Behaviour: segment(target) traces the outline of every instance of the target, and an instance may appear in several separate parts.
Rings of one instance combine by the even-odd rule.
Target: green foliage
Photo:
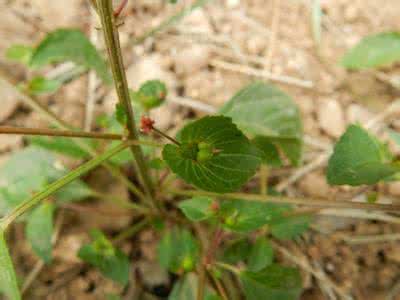
[[[40,43],[33,52],[30,62],[30,67],[37,69],[51,63],[56,63],[68,61],[71,61],[79,65],[89,68],[94,69],[102,80],[107,83],[111,83],[111,77],[106,62],[87,38],[81,31],[74,29],[59,29],[48,34]]]
[[[27,220],[26,229],[26,236],[32,247],[35,253],[46,263],[50,263],[52,258],[52,247],[53,223],[53,219],[55,207],[52,203],[48,202],[44,202],[35,208],[29,216]]]
[[[21,296],[19,291],[17,279],[7,246],[4,235],[4,231],[0,230],[0,296],[2,293],[11,300],[20,300]]]
[[[400,60],[400,33],[396,32],[384,32],[363,38],[356,46],[346,53],[341,62],[344,67],[355,70],[373,68],[381,67],[390,65]]]
[[[49,152],[34,146],[30,146],[12,155],[8,161],[1,166],[0,171],[0,215],[4,215],[20,203],[28,198],[34,193],[43,189],[47,184],[60,178],[66,174],[67,170],[61,168],[56,163],[55,157]],[[90,189],[82,181],[78,180],[56,192],[56,199],[64,202],[86,197],[90,195]]]
[[[125,108],[121,103],[117,103],[115,107],[116,108],[115,113],[116,118],[120,125],[124,127],[125,125],[126,127],[127,119],[127,114]]]
[[[267,239],[263,237],[259,237],[255,242],[251,249],[250,254],[249,252],[247,266],[249,271],[256,272],[260,271],[272,263],[274,258],[273,249],[270,243]]]
[[[195,197],[191,199],[185,200],[179,203],[179,207],[187,218],[192,221],[202,221],[210,218],[214,216],[216,212],[213,208],[213,203],[217,203],[208,197],[204,197],[198,196],[200,197]]]
[[[259,299],[268,300],[294,300],[299,298],[302,288],[301,276],[298,270],[293,268],[285,267],[276,264],[272,264],[258,272],[245,271],[241,272],[239,276],[242,283],[247,300],[261,300]]]
[[[38,136],[34,136],[29,138],[31,144],[42,148],[51,151],[71,157],[79,159],[85,159],[89,158],[89,154],[68,138],[62,137],[52,137]]]
[[[280,167],[284,164],[283,163],[279,155],[279,153],[277,147],[271,142],[269,138],[261,136],[257,136],[251,141],[262,151],[263,155],[263,163],[272,167]]]
[[[252,249],[251,245],[248,239],[246,238],[241,238],[239,239],[229,243],[227,247],[224,250],[222,258],[223,261],[230,264],[236,264],[239,262],[246,261],[248,258]]]
[[[312,219],[311,215],[292,215],[288,215],[279,217],[274,219],[269,223],[270,227],[271,233],[275,238],[283,240],[288,240],[296,238],[302,234],[308,229]]]
[[[206,117],[190,123],[183,128],[179,135],[181,146],[167,144],[163,150],[163,157],[173,172],[177,174],[187,182],[192,184],[199,188],[220,193],[234,191],[240,188],[248,179],[254,175],[261,161],[261,155],[259,150],[254,146],[250,142],[232,122],[230,118],[218,116]],[[212,156],[198,159],[198,154],[201,150],[207,152],[212,152]],[[204,143],[209,144],[209,149],[199,149],[199,143]]]
[[[198,286],[198,278],[196,274],[191,272],[186,274],[186,275],[176,282],[167,300],[191,300],[196,299],[197,292]],[[218,296],[208,288],[207,288],[204,296],[204,300],[221,300]]]
[[[361,127],[357,125],[350,125],[342,136],[334,148],[334,152],[330,159],[328,164],[327,177],[328,182],[333,185],[343,185],[345,184],[355,186],[365,184],[373,184],[394,174],[400,170],[400,164],[393,162],[393,159],[386,146],[380,142]]]
[[[162,81],[158,80],[149,80],[142,84],[139,89],[134,95],[134,99],[138,101],[146,110],[150,110],[159,106],[164,102],[167,95],[167,90],[166,86]]]
[[[82,260],[99,269],[104,276],[113,280],[124,286],[128,283],[130,271],[130,262],[128,257],[120,250],[114,247],[102,232],[94,229],[91,233],[93,241],[89,244],[83,246],[79,251],[78,255]]]
[[[33,48],[31,47],[26,46],[22,45],[13,45],[7,49],[6,54],[6,58],[23,64],[28,65],[32,56],[33,52]]]
[[[158,246],[158,257],[160,265],[165,268],[174,273],[190,272],[194,269],[199,257],[199,246],[196,240],[188,230],[175,227],[164,234]]]
[[[62,84],[60,81],[48,79],[42,76],[39,76],[35,77],[27,83],[26,88],[28,92],[29,93],[33,95],[39,95],[49,93],[53,93],[57,91],[61,86]]]
[[[238,125],[243,131],[253,136],[262,136],[266,138],[281,149],[293,164],[297,165],[300,163],[302,151],[302,127],[299,110],[290,97],[272,85],[260,82],[256,82],[249,85],[241,90],[229,101],[220,109],[220,114],[231,117],[234,123]]]

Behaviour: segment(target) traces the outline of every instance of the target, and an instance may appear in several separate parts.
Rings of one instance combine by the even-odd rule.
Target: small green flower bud
[[[193,270],[194,266],[194,264],[193,260],[190,256],[186,256],[183,260],[181,265],[184,271],[189,271]]]
[[[200,162],[204,162],[212,158],[213,156],[213,152],[207,149],[202,149],[204,150],[199,150],[197,154],[197,161]]]

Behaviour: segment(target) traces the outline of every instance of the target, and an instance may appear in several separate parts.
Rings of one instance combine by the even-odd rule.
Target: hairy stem
[[[228,193],[222,194],[197,190],[185,190],[171,189],[168,191],[173,194],[187,196],[204,196],[227,199],[241,199],[251,201],[278,203],[283,204],[281,203],[295,204],[299,205],[320,207],[343,208],[362,209],[384,211],[392,212],[400,210],[400,204],[388,204],[368,203],[334,200],[330,201],[321,199],[301,198],[281,196],[277,196],[243,193]]]
[[[109,60],[113,75],[116,90],[120,104],[124,107],[127,117],[127,126],[129,139],[137,140],[139,135],[135,123],[133,111],[129,93],[127,81],[123,61],[118,31],[115,22],[115,18],[113,14],[112,0],[96,0],[98,11],[101,21],[105,42],[108,52]],[[140,175],[145,191],[148,196],[152,200],[153,206],[158,207],[157,206],[153,197],[153,184],[150,177],[149,172],[141,147],[137,145],[132,145],[131,150],[135,158]]]
[[[56,181],[47,186],[43,191],[36,194],[31,198],[23,202],[1,220],[0,225],[0,230],[5,231],[10,224],[16,219],[23,214],[33,207],[53,194],[66,185],[70,183],[96,167],[103,162],[130,146],[130,142],[125,142],[127,143],[122,143],[116,147],[96,157],[82,165]]]
[[[0,126],[0,134],[18,134],[22,135],[45,136],[59,137],[82,138],[88,138],[95,139],[128,141],[132,144],[137,145],[143,145],[157,147],[163,147],[163,145],[155,142],[142,140],[127,140],[124,135],[108,133],[90,132],[79,131],[65,130],[47,129],[43,128],[26,128],[16,127]]]

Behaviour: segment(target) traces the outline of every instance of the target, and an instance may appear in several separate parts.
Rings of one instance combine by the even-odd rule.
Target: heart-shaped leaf
[[[299,298],[302,288],[302,284],[300,274],[298,270],[294,268],[285,267],[277,264],[273,264],[258,272],[242,271],[239,276],[242,283],[247,300],[261,300],[259,299],[268,300],[294,300]]]
[[[269,139],[269,141],[281,148],[293,164],[299,164],[301,158],[302,146],[302,127],[299,110],[290,97],[272,85],[260,82],[256,82],[249,85],[241,90],[221,108],[220,114],[231,117],[234,123],[238,125],[244,132],[256,136],[263,136]]]
[[[30,61],[30,66],[35,69],[42,67],[50,63],[56,63],[60,62],[71,61],[79,65],[89,68],[94,69],[101,78],[107,83],[111,83],[111,76],[109,72],[108,67],[105,61],[85,35],[81,31],[74,29],[59,29],[48,34],[41,42],[34,51]]]
[[[26,234],[27,238],[31,245],[35,253],[46,263],[50,263],[52,258],[52,246],[53,224],[53,217],[55,208],[53,203],[48,202],[44,202],[35,208],[29,216],[27,220],[26,229]]]
[[[346,53],[341,62],[343,66],[349,69],[365,69],[386,66],[400,60],[400,33],[396,32],[386,32],[365,37],[356,46]]]
[[[0,296],[3,292],[3,294],[10,299],[15,300],[20,300],[21,298],[18,286],[17,280],[12,261],[10,257],[4,235],[4,231],[0,230]]]
[[[237,127],[232,122],[230,118],[219,116],[213,116],[200,119],[189,124],[183,128],[179,135],[181,146],[167,144],[163,150],[163,158],[172,170],[187,182],[192,184],[201,189],[221,193],[234,191],[238,189],[248,180],[254,175],[261,162],[261,155],[260,150],[253,146]]]
[[[386,146],[381,143],[374,137],[361,127],[357,125],[350,125],[335,146],[333,155],[331,157],[328,164],[327,177],[328,182],[333,185],[351,185],[353,186],[365,184],[373,184],[390,176],[400,171],[400,164],[392,162],[392,156],[389,152]]]
[[[91,234],[93,241],[89,244],[83,246],[79,251],[78,256],[84,261],[98,268],[103,275],[119,283],[124,286],[129,282],[130,262],[128,257],[120,250],[114,247],[102,232],[95,230],[91,232]]]

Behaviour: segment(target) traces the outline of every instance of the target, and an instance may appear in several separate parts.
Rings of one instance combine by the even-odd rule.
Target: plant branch
[[[101,21],[105,42],[108,52],[109,60],[113,75],[116,90],[120,104],[124,107],[127,117],[127,126],[129,139],[137,140],[139,135],[135,123],[133,111],[129,93],[127,81],[123,61],[118,31],[115,22],[115,18],[113,14],[112,0],[96,0],[98,11]],[[131,150],[135,158],[142,182],[146,193],[153,203],[153,206],[157,207],[153,195],[153,186],[141,147],[137,145],[132,145]]]
[[[228,193],[222,194],[197,190],[185,190],[171,189],[168,191],[173,194],[187,196],[206,196],[227,199],[241,199],[251,201],[278,203],[283,204],[281,203],[295,204],[299,205],[320,207],[343,208],[363,209],[381,211],[386,211],[391,212],[400,211],[400,204],[389,204],[367,203],[336,200],[330,201],[321,199],[301,198],[281,196],[277,196],[243,193]]]
[[[59,128],[67,130],[73,130],[74,128],[62,120],[56,115],[50,111],[33,98],[17,89],[7,78],[2,72],[3,78],[0,78],[0,88],[7,88],[13,91],[18,99],[19,99],[36,111],[45,119],[46,119],[52,124]],[[130,191],[141,199],[145,201],[146,197],[118,168],[107,162],[104,162],[104,166],[112,175],[120,180]],[[78,140],[73,142],[93,157],[97,156],[99,154],[89,145],[83,141]]]
[[[20,216],[39,203],[53,194],[66,185],[70,183],[96,167],[103,162],[130,146],[130,142],[125,142],[109,150],[87,162],[77,168],[69,173],[58,180],[50,184],[42,191],[36,194],[31,198],[23,202],[1,220],[0,225],[0,230],[5,231],[10,224],[16,219]]]
[[[69,130],[62,130],[39,128],[26,128],[16,127],[0,126],[0,134],[18,134],[23,135],[46,136],[60,137],[81,138],[101,139],[108,140],[118,140],[122,141],[126,140],[126,137],[120,134],[105,133],[91,132],[75,131]],[[162,147],[164,145],[155,142],[142,140],[128,140],[131,144],[142,145],[158,147]]]

